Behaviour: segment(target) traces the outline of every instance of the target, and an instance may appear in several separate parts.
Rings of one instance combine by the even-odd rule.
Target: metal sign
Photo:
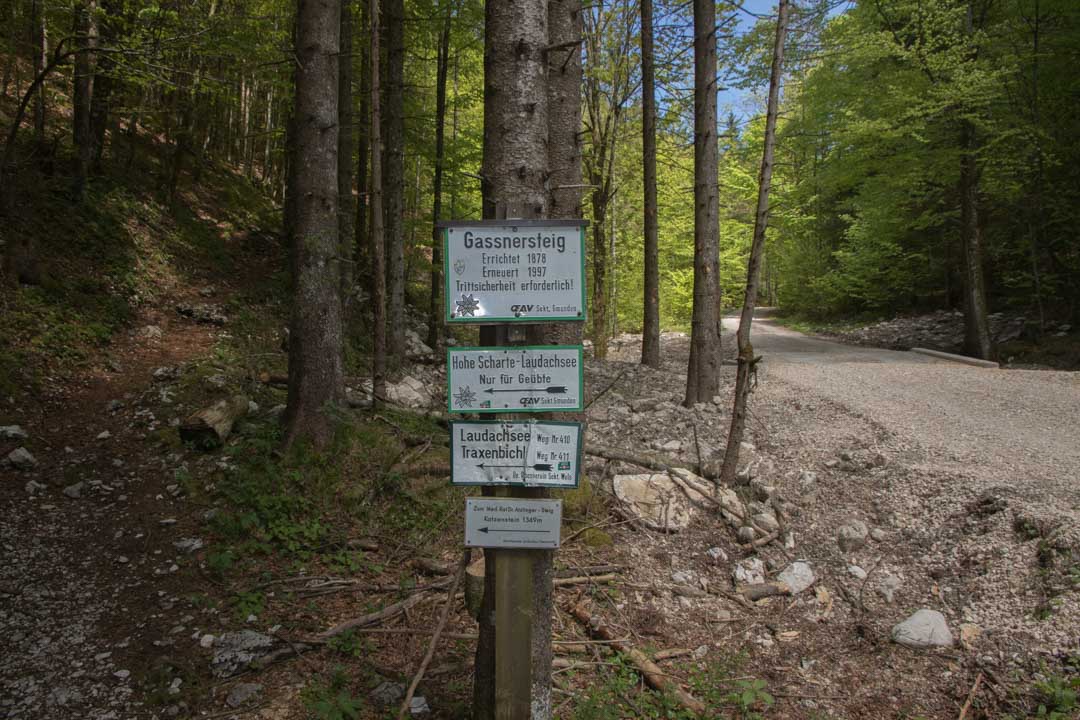
[[[448,411],[454,413],[582,411],[583,366],[581,346],[522,346],[499,348],[448,348]]]
[[[465,546],[472,547],[534,549],[559,548],[562,500],[539,500],[508,498],[467,498],[465,514]]]
[[[584,231],[585,221],[568,220],[501,220],[493,222],[473,221],[443,224],[446,292],[446,320],[450,323],[497,323],[565,320],[582,321],[586,316]]]
[[[490,421],[452,421],[450,425],[451,483],[457,485],[506,485],[532,487],[577,488],[579,481],[582,428],[581,423],[541,421],[508,422]]]

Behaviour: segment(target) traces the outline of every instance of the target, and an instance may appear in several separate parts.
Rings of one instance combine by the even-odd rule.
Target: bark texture
[[[769,198],[774,159],[776,128],[783,66],[784,48],[790,5],[789,0],[780,0],[770,75],[763,152],[759,175],[758,194],[751,251],[748,262],[746,287],[737,338],[738,346],[738,368],[732,416],[720,481],[729,486],[734,485],[740,445],[744,433],[747,403],[751,387],[750,378],[756,362],[750,334],[759,286],[760,270],[769,215]]]
[[[984,274],[983,240],[978,208],[978,187],[977,142],[974,129],[970,122],[964,121],[961,132],[960,184],[962,246],[963,250],[964,290],[965,351],[968,355],[987,360],[995,360],[996,352],[989,326]]]
[[[285,445],[306,439],[318,447],[327,445],[333,436],[333,423],[326,410],[344,400],[341,308],[337,205],[338,101],[338,61],[340,22],[340,0],[299,0],[295,34],[297,65],[295,72],[295,104],[293,124],[295,148],[291,193],[294,213],[290,239],[294,289],[289,351],[289,384]]]
[[[353,163],[354,135],[352,86],[353,48],[353,0],[340,0],[340,53],[338,57],[338,129],[337,185],[338,189],[338,237],[341,274],[340,279],[343,308],[348,307],[354,282],[353,249],[354,245],[355,213],[353,190]]]
[[[384,4],[385,15],[384,29],[386,60],[383,76],[385,102],[382,111],[383,167],[384,179],[383,196],[388,294],[388,350],[391,357],[400,358],[405,356],[404,290],[405,286],[404,237],[403,217],[404,213],[404,141],[405,137],[404,96],[404,0],[387,0]]]
[[[446,97],[450,42],[453,16],[453,5],[448,3],[439,42],[436,83],[435,150],[435,164],[433,184],[433,221],[431,245],[432,260],[430,279],[430,292],[427,343],[437,353],[441,344],[444,309],[443,301],[442,244],[442,230],[436,225],[442,218],[442,193],[445,149]]]
[[[640,38],[641,42],[642,104],[643,169],[644,191],[643,199],[644,245],[644,275],[642,364],[654,368],[660,368],[659,274],[658,261],[657,181],[656,158],[656,119],[654,51],[653,46],[652,0],[641,0],[640,12],[641,18]]]
[[[72,194],[74,201],[79,202],[84,197],[93,151],[91,110],[94,79],[94,49],[96,45],[96,31],[94,27],[95,0],[77,0],[74,9],[74,33],[79,50],[76,54],[73,81],[73,133],[76,152]]]
[[[387,356],[386,337],[386,273],[383,207],[382,156],[380,82],[380,11],[379,0],[369,0],[370,29],[370,94],[371,116],[369,124],[370,133],[371,171],[369,189],[369,198],[371,210],[370,237],[369,246],[371,250],[371,292],[373,312],[373,407],[378,407],[385,397]]]
[[[710,401],[719,388],[721,332],[720,297],[718,270],[718,199],[717,176],[718,165],[716,128],[717,116],[716,77],[716,18],[715,3],[710,0],[694,0],[694,57],[695,77],[694,146],[695,202],[694,235],[695,251],[691,342],[684,404],[689,407],[696,403]]]

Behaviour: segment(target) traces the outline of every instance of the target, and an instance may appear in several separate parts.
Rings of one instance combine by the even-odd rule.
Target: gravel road
[[[769,393],[790,393],[790,388],[776,387],[776,382],[827,398],[920,445],[928,454],[927,463],[939,466],[963,466],[966,476],[987,487],[1009,485],[1029,498],[1053,504],[1058,512],[1071,512],[1075,521],[1080,510],[1080,373],[985,369],[933,359],[913,353],[844,345],[781,328],[768,318],[755,319],[752,334],[755,350],[765,357],[761,374],[771,382],[763,384]],[[738,330],[738,318],[724,319],[726,329]]]

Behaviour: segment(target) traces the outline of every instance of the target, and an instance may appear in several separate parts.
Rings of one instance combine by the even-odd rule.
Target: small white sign
[[[582,346],[532,346],[497,348],[449,348],[448,353],[448,410],[452,413],[485,413],[575,411],[582,410]]]
[[[472,221],[459,223],[446,223],[443,229],[445,245],[446,319],[451,323],[532,322],[558,320],[583,321],[586,311],[584,272],[584,222],[551,220],[515,221],[500,220],[495,222]]]
[[[562,500],[542,500],[503,498],[467,498],[465,516],[465,546],[472,547],[509,548],[526,549],[547,549],[560,547],[561,512]]]
[[[578,487],[582,428],[581,423],[536,421],[518,422],[476,421],[451,421],[450,426],[450,445],[452,460],[452,485],[502,485],[573,488]]]

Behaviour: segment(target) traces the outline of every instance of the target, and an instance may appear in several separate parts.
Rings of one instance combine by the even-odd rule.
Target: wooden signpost
[[[523,323],[582,322],[586,319],[584,220],[514,220],[443,222],[447,323],[482,324],[481,343],[488,347],[452,348],[447,352],[448,411],[457,414],[505,414],[494,421],[455,421],[451,423],[452,483],[483,486],[485,497],[466,499],[465,546],[485,548],[487,562],[494,566],[495,661],[495,717],[525,720],[530,716],[532,684],[531,649],[534,623],[551,623],[551,617],[533,617],[533,556],[559,547],[562,500],[522,497],[540,492],[534,488],[572,488],[578,486],[583,440],[582,423],[520,420],[517,413],[577,412],[583,409],[584,388],[581,346],[526,346],[510,343],[511,328]]]

